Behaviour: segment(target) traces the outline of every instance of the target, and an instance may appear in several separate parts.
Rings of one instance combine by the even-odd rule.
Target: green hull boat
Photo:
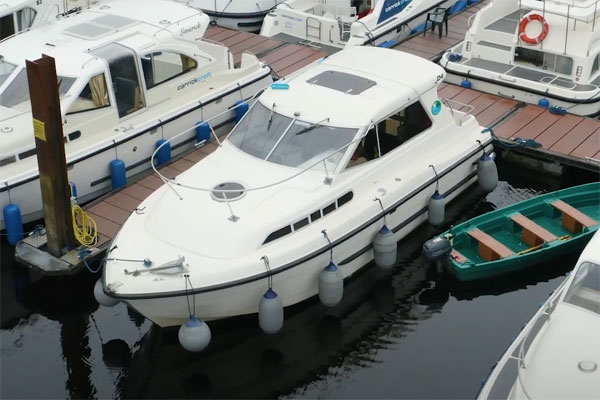
[[[514,271],[584,247],[598,228],[600,219],[600,181],[541,195],[476,217],[452,228],[439,236],[450,239],[452,249],[445,267],[461,281],[468,281],[490,277]]]

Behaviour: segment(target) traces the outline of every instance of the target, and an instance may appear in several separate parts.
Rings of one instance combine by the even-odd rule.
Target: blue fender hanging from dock
[[[126,170],[124,161],[119,159],[115,159],[110,162],[109,166],[111,179],[112,189],[117,189],[125,186],[127,182],[126,177]]]
[[[18,205],[14,204],[7,204],[3,209],[3,214],[7,236],[8,243],[13,246],[24,237],[23,228],[22,217],[20,209]]]

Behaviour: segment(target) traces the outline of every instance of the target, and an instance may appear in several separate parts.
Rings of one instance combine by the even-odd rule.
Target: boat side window
[[[183,54],[164,51],[160,51],[147,54],[141,57],[141,61],[146,87],[149,89],[197,68],[197,63],[194,59]]]
[[[531,64],[549,71],[553,71],[559,73],[567,75],[571,75],[572,72],[573,62],[572,58],[568,57],[520,47],[517,47],[515,51],[515,62]]]
[[[93,110],[109,106],[110,104],[107,88],[105,77],[103,73],[101,73],[91,78],[87,85],[83,88],[78,97],[71,106],[66,114],[72,114],[85,111]]]
[[[13,14],[9,14],[0,18],[0,40],[4,39],[14,34],[15,34],[14,16]]]
[[[16,76],[4,89],[0,95],[0,106],[17,109],[21,111],[29,111],[31,106],[30,102],[28,82],[26,69],[22,67]],[[75,81],[75,78],[62,76],[58,76],[58,84],[59,98],[64,97]],[[2,73],[4,69],[4,65],[0,60],[0,82],[6,78]]]
[[[594,59],[590,76],[591,75],[592,77],[597,71],[598,73],[599,66],[599,62],[600,54],[597,54],[594,58]]]
[[[18,28],[17,30],[20,31],[30,28],[36,16],[36,12],[33,8],[26,7],[16,12]]]
[[[390,116],[386,119],[377,124],[376,130],[379,138],[379,144],[382,156],[386,154],[432,126],[432,122],[421,103],[417,101],[400,111]],[[365,139],[365,151],[368,157],[375,158],[378,154],[377,145],[377,138],[372,136],[370,139],[368,133]]]
[[[15,65],[2,60],[2,58],[0,58],[0,86],[5,82],[16,68],[17,66]]]
[[[582,307],[598,314],[600,314],[600,265],[595,263],[586,261],[581,264],[578,269],[572,283],[565,296],[564,301],[577,306]]]

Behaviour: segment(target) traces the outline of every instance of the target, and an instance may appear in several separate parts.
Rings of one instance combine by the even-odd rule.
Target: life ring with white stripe
[[[533,45],[537,44],[544,40],[547,35],[549,30],[549,26],[542,15],[536,14],[531,14],[526,16],[520,21],[519,28],[519,36],[520,40]],[[525,30],[527,26],[530,21],[538,21],[542,26],[542,31],[538,36],[533,38],[526,35]]]

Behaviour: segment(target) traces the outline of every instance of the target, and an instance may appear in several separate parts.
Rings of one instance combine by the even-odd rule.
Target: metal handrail
[[[451,112],[451,114],[454,118],[454,108],[453,108],[451,103],[458,105],[462,108],[462,107],[466,107],[468,110],[467,112],[463,112],[463,114],[459,121],[459,126],[462,126],[462,124],[466,117],[472,113],[474,111],[475,107],[471,105],[462,103],[457,101],[445,98],[442,98],[442,101],[447,105]]]

